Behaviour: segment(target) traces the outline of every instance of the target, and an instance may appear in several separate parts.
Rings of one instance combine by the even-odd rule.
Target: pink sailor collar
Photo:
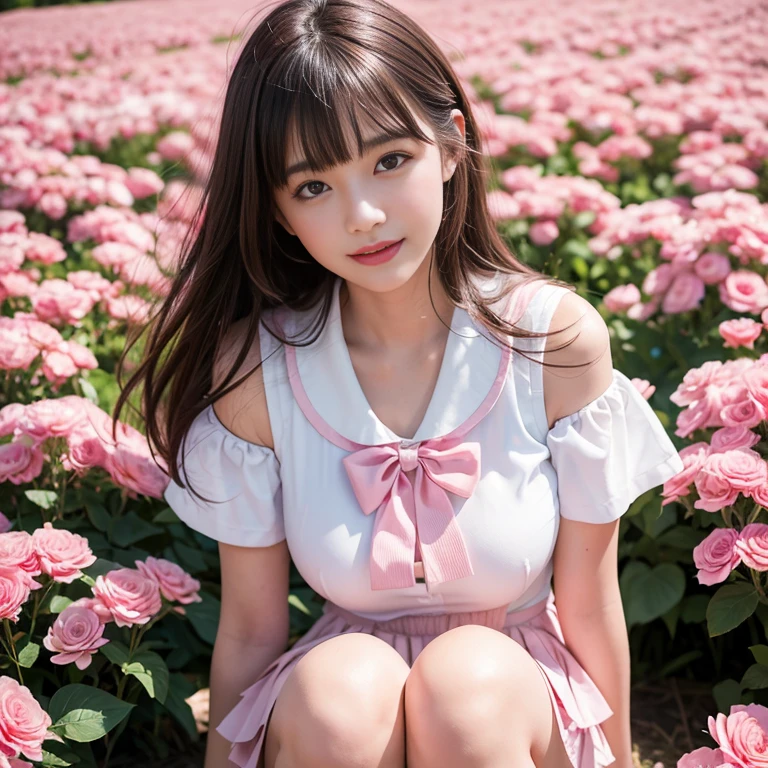
[[[297,347],[285,346],[291,384],[305,413],[308,405],[327,426],[347,440],[357,444],[371,446],[398,443],[416,443],[450,434],[466,422],[492,398],[494,403],[506,379],[511,357],[510,352],[491,341],[487,330],[478,328],[464,309],[456,306],[451,323],[451,328],[434,392],[422,421],[413,437],[405,440],[380,421],[370,406],[355,373],[344,337],[341,321],[339,295],[342,280],[336,279],[330,311],[325,327],[316,341],[309,345]]]

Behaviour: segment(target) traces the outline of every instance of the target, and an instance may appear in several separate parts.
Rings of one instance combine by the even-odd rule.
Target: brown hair
[[[453,303],[464,308],[495,337],[542,337],[550,333],[527,332],[509,323],[490,307],[510,291],[538,279],[572,287],[540,274],[511,255],[487,208],[487,160],[482,153],[482,139],[469,102],[446,55],[411,18],[382,0],[288,0],[272,9],[244,44],[228,82],[212,166],[171,287],[149,324],[143,360],[123,387],[114,410],[115,421],[133,389],[142,384],[142,410],[149,442],[167,463],[173,480],[182,486],[177,460],[185,435],[199,413],[251,375],[261,363],[237,381],[231,382],[252,346],[263,310],[279,306],[302,310],[320,303],[319,321],[306,338],[289,340],[270,330],[283,344],[310,345],[322,330],[331,307],[331,291],[335,275],[315,261],[297,238],[289,235],[276,221],[273,191],[286,185],[285,138],[293,127],[304,155],[315,173],[353,159],[339,116],[349,119],[362,157],[362,138],[355,109],[364,108],[367,118],[387,132],[403,132],[423,142],[432,143],[415,122],[408,105],[413,104],[431,127],[442,156],[460,157],[454,174],[444,186],[444,210],[433,251],[440,282]],[[248,318],[244,343],[230,371],[215,391],[211,391],[213,362],[223,338],[235,321]],[[502,281],[502,295],[484,296],[473,278],[499,274],[523,276],[520,281]],[[455,107],[465,116],[465,143],[461,141],[450,114]],[[118,376],[136,339],[130,340],[118,364]]]

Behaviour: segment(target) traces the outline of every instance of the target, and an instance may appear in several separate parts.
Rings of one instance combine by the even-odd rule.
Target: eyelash
[[[384,172],[392,172],[398,170],[404,166],[413,156],[403,152],[391,152],[381,157],[376,164],[377,165],[383,161],[383,160],[393,156],[399,156],[405,158],[405,161],[396,167]],[[300,194],[307,186],[317,182],[313,181],[309,181],[301,185],[292,196],[293,198],[304,201],[315,199],[322,195],[314,195],[310,197],[301,197]]]

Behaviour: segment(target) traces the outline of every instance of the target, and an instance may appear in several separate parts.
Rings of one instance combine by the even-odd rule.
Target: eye
[[[322,190],[316,194],[311,194],[309,197],[300,195],[305,188],[309,190],[317,185],[321,187],[326,186],[323,182],[317,181],[310,181],[301,185],[291,197],[301,200],[309,200],[318,198],[322,194]],[[391,171],[396,170],[404,165],[412,156],[406,153],[400,152],[394,152],[384,156],[378,161],[377,166],[393,158],[403,158],[403,162],[398,164],[391,168],[385,168],[385,171]]]

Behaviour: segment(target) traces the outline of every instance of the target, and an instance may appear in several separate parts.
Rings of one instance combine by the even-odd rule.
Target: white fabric
[[[638,494],[678,473],[683,463],[649,406],[625,390],[624,377],[618,373],[608,392],[572,416],[563,418],[549,432],[544,405],[542,367],[515,352],[502,393],[493,410],[465,436],[481,447],[481,477],[473,495],[466,500],[449,493],[475,575],[429,587],[421,583],[405,589],[371,590],[368,564],[375,516],[362,514],[341,461],[348,453],[318,434],[299,407],[290,386],[283,347],[262,327],[260,335],[266,396],[275,447],[274,452],[246,442],[226,431],[209,408],[191,427],[188,473],[201,472],[222,498],[242,491],[235,501],[212,508],[194,506],[188,494],[170,484],[166,500],[187,524],[217,539],[247,546],[266,546],[286,537],[294,564],[308,584],[323,597],[366,618],[386,620],[407,614],[484,610],[507,604],[509,612],[530,606],[549,595],[553,556],[562,506],[568,518],[579,514],[597,523],[613,518]],[[313,406],[334,430],[351,440],[371,445],[400,440],[373,413],[354,373],[341,328],[337,283],[327,328],[314,344],[297,350],[299,377]],[[499,368],[500,351],[462,310],[455,313],[452,326],[463,338],[450,336],[435,392],[416,436],[410,441],[440,436],[463,422],[491,389]],[[518,324],[529,330],[547,331],[556,305],[568,289],[545,282],[536,290]],[[315,314],[291,312],[284,321],[289,337],[310,326]],[[545,339],[513,340],[513,346],[540,360]]]
[[[551,461],[558,474],[560,516],[568,519],[592,523],[610,522],[624,514],[634,499],[646,491],[657,486],[683,468],[669,437],[648,403],[624,374],[614,369],[613,380],[604,393],[580,410],[557,421],[547,435],[547,444],[551,453]]]
[[[192,528],[218,541],[238,546],[269,546],[285,538],[282,516],[282,490],[277,459],[271,449],[249,443],[230,432],[219,421],[211,405],[195,419],[189,430],[184,448],[185,464],[179,471],[186,487],[182,488],[171,480],[163,496],[179,518]],[[188,490],[189,481],[196,492],[209,499],[211,503],[201,501]]]

